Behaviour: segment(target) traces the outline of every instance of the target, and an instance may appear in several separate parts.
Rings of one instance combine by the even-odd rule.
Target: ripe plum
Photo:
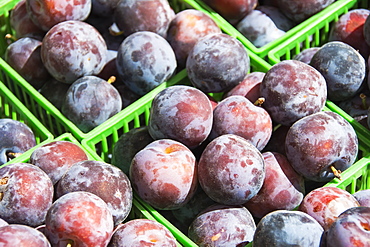
[[[64,21],[54,26],[47,32],[42,41],[41,52],[41,57],[45,67],[54,78],[62,82],[71,84],[80,77],[88,75],[96,75],[102,70],[106,62],[107,48],[105,41],[99,32],[91,25],[85,22],[79,21]]]
[[[232,134],[225,134],[214,139],[207,145],[200,158],[198,165],[198,177],[200,185],[207,195],[213,200],[221,204],[232,205],[239,205],[245,203],[257,194],[261,188],[265,177],[265,167],[264,160],[260,152],[255,146],[245,139],[239,136]]]
[[[320,224],[312,217],[308,214],[300,211],[280,210],[276,210],[264,216],[257,225],[253,240],[253,246],[257,247],[262,246],[276,247],[291,246],[320,246],[320,240],[324,230]]]
[[[49,176],[54,185],[60,180],[60,179],[74,163],[88,159],[88,157],[83,149],[78,145],[68,141],[54,141],[40,146],[33,151],[30,157],[30,163],[39,167]]]
[[[64,83],[59,81],[54,78],[49,79],[51,80],[46,81],[43,85],[39,90],[39,92],[59,110],[61,111],[65,96],[70,86],[70,84]]]
[[[173,74],[177,66],[175,53],[169,43],[162,37],[154,32],[144,31],[140,31],[132,34],[125,39],[119,47],[116,62],[118,73],[121,79],[128,88],[139,95],[144,95],[170,78]]]
[[[310,64],[310,62],[313,56],[320,48],[321,47],[311,47],[303,50],[292,58],[295,60],[298,60],[307,64]]]
[[[256,10],[259,10],[268,16],[273,21],[277,28],[286,32],[293,28],[296,24],[284,14],[282,12],[278,7],[273,5],[269,5],[265,3],[261,3],[261,1],[258,2],[261,4],[256,7]]]
[[[158,209],[164,210],[175,209],[179,208],[188,202],[195,192],[197,185],[197,179],[196,162],[194,154],[184,145],[180,142],[168,139],[163,139],[152,142],[135,155],[130,166],[129,175],[133,188],[142,199],[149,204]]]
[[[52,246],[66,246],[70,245],[83,246],[107,246],[114,228],[113,218],[106,203],[99,197],[89,192],[81,191],[76,192],[70,192],[56,200],[51,206],[47,213],[45,223],[45,227],[44,231]]]
[[[78,162],[72,165],[59,181],[56,187],[56,199],[68,193],[75,191],[85,191],[90,192],[98,196],[105,201],[113,217],[114,223],[116,225],[123,222],[127,217],[132,207],[133,194],[131,184],[127,176],[118,168],[110,164],[101,161],[89,160]]]
[[[164,247],[162,246],[171,247],[176,247],[177,243],[175,238],[169,230],[163,225],[153,220],[147,219],[134,219],[123,223],[117,226],[113,233],[110,241],[107,247],[125,246],[140,247]]]
[[[213,114],[212,106],[208,97],[200,90],[190,86],[180,85],[174,85],[163,90],[156,95],[152,102],[148,127],[149,133],[154,140],[166,138],[172,139],[180,142],[190,148],[194,148],[198,146],[207,139],[212,128]]]
[[[26,123],[15,120],[8,118],[1,118],[0,121],[0,165],[1,165],[9,161],[13,158],[20,154],[25,152],[36,145],[36,140],[35,135],[30,127]]]
[[[213,139],[224,134],[234,134],[242,137],[249,141],[261,151],[267,145],[272,133],[272,121],[268,112],[263,108],[254,104],[243,96],[236,95],[234,96],[230,96],[218,103],[213,112],[213,126],[209,138]]]
[[[18,224],[13,224],[1,227],[0,228],[0,232],[1,246],[4,247],[14,247],[12,246],[23,247],[35,246],[42,247],[51,247],[50,243],[44,234],[32,227],[26,225]]]
[[[280,124],[289,126],[290,125],[299,119],[305,116],[321,111],[325,104],[327,97],[327,87],[326,82],[321,73],[311,66],[302,62],[295,60],[285,60],[273,65],[266,73],[260,86],[260,96],[266,99],[262,106],[268,111],[273,121]]]
[[[119,2],[119,0],[91,0],[91,14],[103,17],[109,17],[114,15],[114,12],[116,7]]]
[[[70,87],[67,92],[62,107],[62,113],[78,127],[86,133],[104,122],[108,119],[122,110],[122,100],[119,93],[116,88],[106,81],[96,76],[83,76],[75,81]]]
[[[365,21],[363,28],[363,33],[365,41],[369,47],[370,45],[370,15],[368,15]]]
[[[91,0],[78,0],[80,1],[72,0],[26,0],[27,11],[30,17],[35,24],[43,30],[47,31],[55,25],[64,21],[68,21],[72,20],[79,21],[84,21],[89,15],[91,11]]]
[[[363,189],[365,190],[360,190],[354,193],[353,195],[359,203],[361,205],[359,206],[370,207],[370,189]]]
[[[256,226],[253,218],[250,212],[245,207],[239,206],[228,206],[220,204],[215,204],[208,207],[199,214],[190,225],[188,237],[201,247],[208,246],[244,246],[252,241]]]
[[[286,136],[285,147],[287,158],[295,170],[309,180],[320,182],[327,182],[337,176],[336,172],[342,172],[352,165],[356,159],[358,151],[358,141],[356,133],[351,124],[338,114],[334,112],[322,111],[305,117],[295,122],[290,128]]]
[[[194,87],[198,88],[206,93],[213,93],[224,92],[230,90],[244,80],[250,68],[250,59],[246,49],[239,40],[229,35],[222,33],[217,33],[213,34],[209,34],[196,42],[189,54],[186,63],[186,67],[189,78]]]
[[[355,197],[345,190],[335,187],[320,187],[313,190],[306,194],[303,200],[298,209],[298,210],[306,213],[310,215],[318,221],[322,227],[326,230],[332,225],[340,214],[346,210],[352,207],[356,207],[360,206],[358,202]]]
[[[285,156],[279,153],[273,152],[266,152],[262,153],[264,160],[266,172],[264,182],[259,192],[243,205],[252,213],[252,215],[257,218],[261,218],[267,214],[275,210],[292,210],[298,206],[303,200],[305,188],[304,187],[304,178],[294,170]]]
[[[327,99],[334,101],[342,101],[352,97],[360,90],[366,75],[366,64],[365,60],[361,55],[361,54],[348,44],[338,41],[332,41],[323,45],[313,56],[309,64],[319,71],[325,78],[327,85]]]
[[[221,29],[217,25],[213,19],[202,11],[194,9],[185,9],[185,10],[178,12],[175,17],[170,23],[167,33],[167,39],[174,51],[176,56],[178,69],[183,69],[186,65],[186,60],[190,51],[198,40],[202,38],[208,34],[215,33],[221,33]]]
[[[13,163],[0,168],[0,192],[1,196],[0,207],[0,214],[2,218],[10,224],[22,224],[35,227],[44,223],[46,214],[52,203],[53,199],[54,190],[52,182],[48,175],[38,167],[28,163]]]

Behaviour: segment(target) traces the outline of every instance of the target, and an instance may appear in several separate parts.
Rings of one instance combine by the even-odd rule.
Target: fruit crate
[[[0,81],[0,114],[1,118],[8,118],[19,121],[25,123],[29,127],[30,127],[33,132],[35,136],[36,144],[39,145],[45,143],[54,138],[52,134],[48,130],[29,110],[26,106],[22,104],[10,90]],[[22,154],[20,157],[23,157],[28,155],[35,149],[31,147],[31,149]]]
[[[281,43],[284,43],[288,40],[295,40],[296,38],[301,36],[303,30],[306,30],[308,26],[312,26],[314,23],[318,23],[327,17],[335,16],[337,13],[341,13],[346,9],[356,6],[354,5],[367,7],[365,6],[369,6],[366,0],[338,0],[331,4],[321,11],[298,24],[283,35],[279,38],[261,47],[257,47],[242,34],[231,24],[220,15],[201,0],[180,0],[183,1],[195,9],[201,10],[209,14],[220,27],[221,27],[222,31],[236,38],[242,42],[247,49],[251,51],[255,54],[269,62],[269,54],[271,50],[275,50],[276,47],[282,47]]]
[[[134,197],[131,211],[128,216],[125,222],[129,220],[142,218],[140,219],[148,219],[153,220],[158,222],[158,220],[154,217],[153,216],[151,212],[147,210],[147,207],[145,206],[145,202],[141,202],[135,198]],[[53,138],[41,144],[37,145],[37,147],[41,146],[41,145],[55,141],[66,141],[71,142],[77,145],[83,149],[86,153],[88,157],[91,161],[96,159],[96,155],[92,154],[87,150],[85,148],[71,133],[65,133],[55,138]],[[5,165],[13,163],[28,163],[31,153],[26,154],[28,155],[23,155],[16,158],[12,160],[6,164]],[[181,244],[180,244],[182,240],[180,239],[176,239],[177,241],[177,246],[182,247],[180,246],[185,246]],[[96,160],[102,161],[98,156]],[[187,246],[195,246],[193,245],[185,245]]]

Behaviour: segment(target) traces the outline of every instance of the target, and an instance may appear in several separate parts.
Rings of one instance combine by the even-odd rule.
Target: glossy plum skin
[[[348,11],[348,12],[341,15],[338,20],[331,29],[329,35],[329,41],[340,41],[345,43],[351,46],[356,50],[358,50],[363,57],[367,59],[370,53],[370,45],[366,41],[364,35],[364,24],[366,20],[370,13],[370,10],[361,8],[353,9]]]
[[[197,187],[197,177],[196,162],[194,154],[184,145],[177,141],[166,139],[161,139],[151,143],[135,155],[130,166],[129,175],[133,188],[142,199],[149,204],[158,209],[165,210],[175,209],[179,208],[188,202],[195,192]]]
[[[24,225],[18,224],[13,224],[1,227],[0,226],[0,231],[1,247],[9,247],[13,246],[22,247],[36,246],[43,247],[51,247],[50,243],[46,237],[39,231],[32,227]]]
[[[116,60],[116,64],[119,76],[126,86],[136,94],[143,95],[169,79],[173,74],[177,66],[175,53],[169,43],[162,37],[154,32],[144,31],[140,31],[132,34],[123,41],[119,48]]]
[[[107,48],[105,41],[99,32],[91,25],[85,22],[79,21],[64,21],[54,26],[47,32],[42,41],[41,52],[41,57],[45,67],[54,78],[62,82],[71,84],[80,77],[88,75],[96,75],[102,70],[106,62]]]
[[[342,189],[335,187],[320,187],[313,190],[306,194],[303,200],[298,209],[298,210],[306,213],[310,215],[317,220],[322,227],[326,230],[329,228],[341,213],[350,208],[360,206],[357,200],[348,192]]]
[[[337,41],[333,41],[325,44],[314,54],[309,64],[319,71],[324,77],[327,83],[327,99],[334,101],[342,101],[351,98],[360,90],[366,75],[366,64],[365,60],[358,51],[357,51],[349,45],[345,43]]]
[[[293,1],[287,0],[278,0],[280,1],[276,1],[276,3],[278,7],[287,17],[291,19],[297,23],[299,23],[305,20],[324,9],[335,1],[336,0],[309,0],[303,1],[297,0]]]
[[[223,98],[234,95],[239,95],[244,96],[253,103],[254,103],[259,99],[260,95],[260,86],[262,81],[265,74],[264,72],[259,72],[255,71],[257,72],[252,72],[248,74],[247,75],[242,82],[241,82],[236,86],[227,92],[223,95]]]
[[[155,33],[165,38],[167,31],[169,25],[171,21],[175,16],[175,12],[173,10],[170,6],[168,0],[149,0],[143,1],[129,0],[127,1],[119,1],[115,9],[114,16],[114,21],[117,25],[120,30],[124,33],[122,34],[126,37],[136,32],[143,31],[147,31]]]
[[[352,207],[340,214],[327,231],[326,236],[326,247],[339,246],[337,247],[352,246],[365,246],[369,243],[370,235],[370,207]]]
[[[175,53],[177,61],[178,69],[183,69],[186,65],[186,60],[190,51],[198,40],[202,38],[208,34],[217,33],[221,33],[221,29],[217,25],[213,19],[202,11],[194,9],[185,9],[185,10],[178,12],[174,18],[170,23],[169,27],[167,31],[167,41],[169,42]]]
[[[86,133],[104,122],[108,119],[122,110],[122,100],[119,93],[116,88],[106,81],[96,76],[84,76],[77,80],[71,85],[66,94],[62,107],[62,113],[78,127]]]
[[[201,90],[206,93],[215,93],[228,91],[240,83],[245,77],[249,71],[250,67],[250,59],[247,51],[240,41],[229,35],[223,33],[209,34],[204,37],[195,44],[189,54],[186,63],[187,74],[193,86]]]
[[[55,25],[61,22],[70,20],[83,21],[87,18],[91,11],[91,0],[56,0],[26,0],[27,11],[30,17],[35,24],[43,30],[47,31]]]
[[[132,129],[125,133],[120,136],[120,137],[114,145],[112,153],[112,159],[111,164],[121,169],[124,173],[128,175],[132,159],[136,154],[138,152],[142,149],[149,144],[154,141],[150,135],[148,130],[148,126],[144,126]]]
[[[252,241],[256,226],[253,218],[250,212],[245,207],[239,206],[228,206],[220,204],[213,204],[204,210],[194,219],[189,228],[189,238],[193,240],[199,246],[243,246]]]
[[[205,141],[211,132],[213,119],[213,109],[209,99],[202,91],[190,86],[175,85],[167,88],[158,93],[153,100],[150,111],[150,116],[148,126],[149,133],[154,140],[166,138],[172,139],[180,142],[192,149],[198,146]]]
[[[36,145],[36,141],[35,136],[32,129],[26,124],[22,122],[8,118],[0,118],[0,137],[1,135],[0,144],[0,165],[1,165],[11,160],[17,154],[23,153]]]
[[[352,126],[341,116],[334,112],[323,111],[308,116],[299,120],[292,125],[289,130],[286,137],[285,144],[286,156],[295,170],[309,180],[320,182],[327,182],[334,178],[332,167],[339,171],[343,171],[353,164],[357,156],[358,150],[358,141],[357,136]]]
[[[232,24],[236,23],[246,15],[254,9],[255,9],[259,1],[255,0],[233,0],[229,1],[225,0],[204,0],[203,2],[205,3],[222,16]]]
[[[2,199],[0,203],[0,214],[2,218],[10,224],[22,224],[35,227],[44,223],[46,214],[52,203],[54,192],[53,184],[47,174],[38,167],[28,163],[13,163],[0,168],[0,188],[2,196]]]
[[[325,79],[318,71],[311,66],[296,60],[286,60],[273,65],[267,72],[260,86],[260,96],[266,99],[262,106],[268,111],[273,121],[280,124],[289,126],[290,125],[302,117],[321,111],[325,104],[327,97],[327,88]]]
[[[99,197],[89,192],[81,191],[76,192],[71,192],[57,199],[51,206],[46,216],[44,231],[52,246],[65,246],[68,244],[72,244],[78,246],[96,246],[102,247],[107,245],[113,232],[114,226],[112,215],[106,203]]]
[[[105,201],[113,217],[114,223],[116,225],[123,222],[127,217],[132,207],[133,193],[131,185],[128,176],[123,173],[120,169],[110,164],[104,162],[92,160],[86,160],[73,164],[60,180],[56,187],[56,199],[68,193],[75,191],[85,191],[90,192],[98,196]]]
[[[53,183],[55,185],[60,179],[74,163],[88,159],[88,157],[84,150],[78,145],[68,141],[54,141],[43,145],[34,150],[31,155],[29,163],[39,167],[49,176]]]
[[[137,247],[153,247],[157,246],[160,247],[164,246],[169,247],[174,247],[178,245],[175,238],[169,230],[163,225],[153,220],[147,219],[134,219],[118,225],[114,232],[108,245],[108,247],[128,246]]]
[[[262,47],[275,40],[285,35],[285,31],[278,28],[277,27],[272,19],[267,15],[263,12],[257,9],[254,9],[243,18],[236,26],[237,30],[244,35],[247,39],[251,41],[254,46],[258,47]]]
[[[359,206],[370,207],[370,189],[363,189],[365,190],[360,190],[354,193],[353,195],[359,203],[361,205]]]
[[[254,197],[247,201],[244,205],[252,214],[255,218],[261,218],[272,211],[281,209],[292,210],[300,204],[303,199],[305,190],[304,185],[304,179],[300,174],[296,173],[285,156],[275,152],[266,152],[262,153],[265,163],[266,175],[261,189]]]
[[[200,158],[198,165],[198,179],[202,188],[211,199],[221,204],[232,205],[239,205],[245,203],[258,193],[262,186],[265,175],[265,165],[262,155],[258,149],[247,140],[239,136],[232,134],[225,134],[214,139],[207,145]]]
[[[237,95],[235,96],[230,96],[218,103],[213,112],[213,116],[214,116],[212,129],[209,138],[213,139],[224,134],[234,134],[242,137],[251,142],[258,150],[262,150],[268,142],[272,134],[272,121],[270,115],[264,108],[255,105],[243,96]]]
[[[253,238],[253,246],[269,246],[273,247],[294,246],[319,246],[321,237],[324,231],[322,227],[314,218],[307,214],[300,211],[281,210],[277,210],[268,214],[261,219],[257,225],[254,237]]]
[[[19,39],[12,43],[7,47],[5,55],[5,59],[10,66],[16,71],[26,80],[33,86],[37,89],[41,88],[44,83],[51,78],[51,76],[46,68],[43,63],[41,57],[41,47],[42,42],[37,39],[28,37],[24,37]]]

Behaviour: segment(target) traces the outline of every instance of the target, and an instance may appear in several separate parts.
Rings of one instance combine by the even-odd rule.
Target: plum
[[[16,120],[8,118],[1,118],[0,121],[0,165],[7,163],[7,162],[30,149],[36,145],[36,140],[35,135],[33,131],[26,123]]]
[[[173,74],[177,66],[176,57],[174,51],[168,42],[161,36],[153,32],[145,31],[139,31],[130,35],[123,41],[118,50],[116,61],[118,75],[126,86],[135,93],[139,95],[144,95],[157,86],[168,80]]]
[[[39,92],[59,110],[61,111],[65,96],[70,86],[70,84],[64,83],[59,81],[54,78],[51,78],[51,79],[45,82],[39,90]]]
[[[265,14],[273,21],[277,28],[286,32],[293,28],[296,24],[284,14],[282,12],[277,6],[265,4],[265,3],[261,4],[256,7],[256,11],[257,9]]]
[[[125,220],[130,212],[132,207],[133,193],[131,185],[128,176],[123,173],[120,169],[110,164],[101,161],[89,160],[86,160],[74,163],[62,177],[59,181],[56,187],[56,198],[59,198],[68,193],[76,191],[85,191],[90,192],[100,197],[107,205],[113,217],[114,224],[117,225]]]
[[[361,205],[359,206],[370,207],[370,189],[363,189],[365,190],[360,190],[354,193],[353,194],[353,195],[359,203]]]
[[[342,116],[335,112],[323,111],[307,116],[295,122],[290,128],[286,136],[285,143],[286,156],[294,169],[308,180],[320,182],[327,182],[336,177],[340,176],[340,172],[344,171],[354,163],[357,157],[358,151],[358,139],[355,131],[351,124],[345,120]]]
[[[149,133],[155,141],[156,140],[166,138],[175,140],[180,142],[192,149],[202,144],[207,138],[211,132],[213,119],[213,109],[209,99],[205,93],[194,87],[183,85],[175,85],[167,88],[158,93],[154,98],[151,105],[148,127]]]
[[[122,110],[122,100],[119,93],[116,88],[106,81],[96,76],[83,76],[75,81],[69,88],[65,96],[62,106],[62,113],[78,127],[82,132],[88,132]]]
[[[309,64],[321,73],[325,79],[327,84],[327,99],[334,101],[342,101],[352,97],[360,90],[366,75],[366,62],[359,52],[349,45],[340,41],[332,41],[323,45],[313,56]]]
[[[81,0],[77,1],[73,0],[26,0],[27,11],[30,16],[31,20],[40,28],[45,31],[47,31],[55,25],[64,21],[76,20],[77,21],[84,21],[89,15],[91,11],[91,0]]]
[[[91,0],[91,12],[90,16],[93,15],[95,15],[103,17],[109,17],[114,15],[114,12],[118,3],[119,3],[119,0]]]
[[[213,200],[221,204],[232,205],[239,205],[245,203],[257,194],[261,188],[265,177],[265,166],[263,157],[259,150],[251,143],[242,137],[232,134],[224,134],[212,140],[206,147],[201,155],[198,165],[198,177],[199,183],[207,195]]]
[[[358,202],[355,197],[345,190],[335,187],[320,187],[311,191],[305,195],[301,204],[299,205],[298,210],[306,213],[310,215],[317,220],[318,223],[326,230],[335,222],[338,216],[343,212],[348,209],[352,207],[356,207],[360,206]]]
[[[297,60],[303,62],[307,64],[310,64],[310,62],[313,56],[320,48],[321,47],[311,47],[303,50],[299,53],[295,55],[292,59]]]
[[[84,160],[88,160],[88,156],[82,147],[78,146],[78,145],[68,141],[53,141],[43,145],[36,148],[32,153],[30,157],[29,163],[39,167],[49,176],[54,186],[61,178],[73,164]]]
[[[239,40],[229,35],[222,33],[217,33],[213,34],[209,34],[196,42],[189,54],[186,63],[187,74],[193,86],[206,93],[216,93],[228,91],[243,81],[250,69],[250,59],[247,50]]]
[[[370,45],[370,16],[369,14],[366,18],[365,22],[364,23],[363,29],[363,33],[365,41],[369,47]]]
[[[2,218],[10,224],[22,224],[35,227],[44,223],[47,212],[53,202],[54,188],[51,180],[45,172],[38,167],[28,163],[13,163],[0,168],[0,192],[1,196],[0,207],[0,214]]]
[[[26,225],[18,224],[11,224],[6,226],[0,227],[0,231],[1,247],[10,247],[14,246],[21,247],[37,246],[42,247],[50,247],[51,245],[46,236],[39,231],[32,227]]]
[[[207,246],[243,246],[252,241],[254,233],[255,233],[256,225],[250,212],[245,207],[239,206],[230,206],[219,204],[213,204],[205,209],[194,219],[189,228],[189,238],[193,240],[197,244],[202,247]]]
[[[213,126],[209,138],[212,139],[224,134],[234,134],[242,137],[249,141],[260,150],[264,148],[268,142],[272,134],[272,121],[268,112],[262,107],[255,105],[243,96],[237,95],[233,96],[230,96],[218,103],[213,112]]]
[[[179,142],[169,139],[160,139],[152,142],[135,155],[130,166],[129,175],[133,188],[136,192],[143,200],[157,209],[166,210],[178,209],[187,203],[194,194],[198,184],[195,155],[186,146]]]
[[[264,98],[265,100],[261,107],[266,109],[275,123],[289,126],[290,125],[299,119],[322,110],[327,100],[327,87],[325,79],[321,73],[311,66],[297,60],[285,60],[273,65],[266,73],[260,86],[260,96]]]
[[[275,210],[262,218],[257,225],[253,240],[253,246],[257,247],[262,246],[276,247],[293,246],[319,246],[321,237],[324,231],[323,227],[311,216],[305,212],[285,210]]]

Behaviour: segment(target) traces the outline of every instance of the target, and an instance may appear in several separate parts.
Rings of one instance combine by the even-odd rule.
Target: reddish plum
[[[50,243],[46,237],[39,231],[32,227],[26,225],[16,224],[13,224],[1,227],[0,226],[0,231],[1,247],[11,247],[15,246],[20,247],[28,247],[32,246],[45,247],[51,247]]]

